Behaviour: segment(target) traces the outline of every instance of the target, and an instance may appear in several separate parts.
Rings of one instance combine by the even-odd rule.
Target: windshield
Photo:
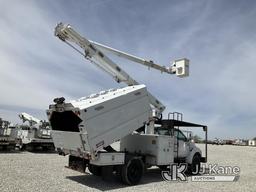
[[[181,130],[175,129],[171,129],[164,127],[155,127],[155,134],[164,135],[172,135],[172,130],[174,130],[174,136],[180,140],[186,141],[187,139],[187,138]]]

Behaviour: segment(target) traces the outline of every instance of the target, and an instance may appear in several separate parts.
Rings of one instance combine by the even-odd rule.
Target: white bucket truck
[[[169,114],[167,119],[162,119],[162,113],[165,107],[162,103],[149,93],[145,85],[140,84],[133,79],[108,57],[105,52],[113,54],[169,74],[175,74],[180,77],[185,77],[189,75],[189,61],[186,59],[176,60],[173,65],[169,67],[160,66],[152,61],[148,61],[89,40],[79,35],[71,26],[60,23],[55,29],[55,35],[72,47],[90,61],[109,74],[113,76],[116,81],[125,83],[129,86],[123,88],[106,90],[96,94],[66,103],[63,97],[54,99],[54,103],[49,106],[47,113],[52,129],[52,135],[55,146],[60,155],[69,155],[69,168],[85,173],[87,167],[92,174],[105,177],[111,173],[115,173],[121,178],[123,182],[129,185],[133,185],[139,183],[146,168],[153,166],[158,166],[163,169],[174,163],[179,163],[183,162],[188,164],[190,171],[195,171],[199,169],[201,162],[206,162],[207,158],[207,142],[205,146],[205,157],[203,157],[201,150],[188,138],[181,132],[180,127],[203,127],[207,141],[207,127],[202,125],[182,121],[182,115],[178,113]],[[111,145],[116,142],[120,144],[120,148],[116,151]]]

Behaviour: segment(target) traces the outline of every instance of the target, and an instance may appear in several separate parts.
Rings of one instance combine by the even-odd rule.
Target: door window
[[[182,133],[183,132],[179,130],[175,130],[174,133],[175,137],[179,140],[187,141],[187,140],[186,136]]]

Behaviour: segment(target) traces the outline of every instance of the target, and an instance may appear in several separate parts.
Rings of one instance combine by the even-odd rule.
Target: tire
[[[124,165],[123,166],[121,171],[121,175],[123,183],[127,184],[128,185],[135,185],[139,183],[144,173],[144,164],[141,159],[136,158],[132,158]]]
[[[96,166],[91,164],[88,165],[88,169],[93,175],[97,176],[101,176],[102,171],[100,166]]]
[[[42,146],[42,151],[44,151],[44,152],[49,150],[50,149],[46,146]]]
[[[16,149],[15,144],[13,144],[9,146],[9,150],[11,151],[15,151],[15,147]]]
[[[3,147],[2,145],[2,150],[5,151],[7,151],[7,146],[5,144]]]
[[[24,148],[26,151],[33,152],[35,151],[35,146],[31,144],[28,144],[24,145]]]
[[[26,149],[26,145],[21,145],[20,148],[21,151],[25,151]]]
[[[103,180],[107,181],[111,181],[113,178],[113,170],[114,172],[113,166],[109,165],[107,166],[102,166],[101,169],[101,176]]]
[[[192,163],[189,168],[189,172],[194,175],[195,175],[199,174],[201,166],[201,162],[200,159],[201,161],[201,156],[199,154],[195,154],[193,158]]]

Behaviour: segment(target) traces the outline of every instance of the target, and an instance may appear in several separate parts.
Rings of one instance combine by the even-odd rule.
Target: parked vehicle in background
[[[218,138],[215,138],[212,143],[214,145],[224,145],[225,144],[223,140]]]
[[[8,121],[4,120],[1,117],[0,120],[0,150],[14,150],[16,146],[17,143],[19,143],[19,139],[17,139],[17,127],[13,125]]]
[[[233,144],[236,145],[240,146],[244,146],[248,145],[246,140],[242,139],[236,139]]]
[[[19,144],[19,148],[22,149],[31,150],[31,151],[39,149],[50,151],[55,149],[54,146],[51,135],[50,123],[36,118],[26,113],[22,113],[18,116],[22,119],[23,123],[28,122],[28,124],[25,124],[21,125],[18,131],[17,136],[21,141]]]

